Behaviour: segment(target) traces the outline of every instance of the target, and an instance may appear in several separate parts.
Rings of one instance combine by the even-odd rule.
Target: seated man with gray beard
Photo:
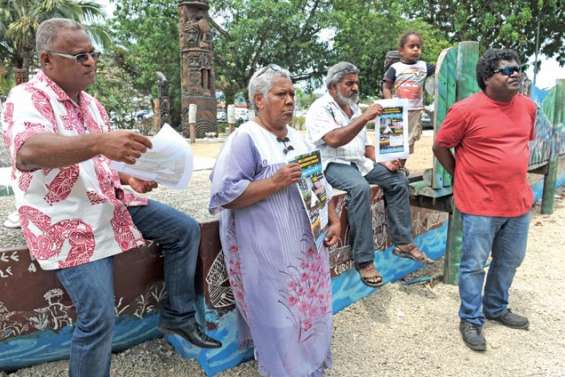
[[[407,257],[422,263],[431,261],[416,247],[412,236],[408,181],[405,175],[399,171],[400,164],[398,160],[376,163],[374,145],[368,141],[366,124],[382,113],[382,106],[373,103],[362,114],[357,104],[359,89],[358,67],[348,62],[341,62],[329,68],[326,80],[327,93],[312,104],[306,116],[306,125],[309,141],[320,148],[326,179],[335,188],[347,192],[348,221],[351,237],[353,258],[362,281],[370,287],[377,287],[385,283],[373,264],[374,248],[371,209],[371,193],[370,184],[378,184],[384,192],[390,234],[395,245],[394,253],[401,257]]]

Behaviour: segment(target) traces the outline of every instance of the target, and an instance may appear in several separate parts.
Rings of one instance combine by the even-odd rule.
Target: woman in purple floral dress
[[[316,249],[310,229],[310,225],[296,184],[301,174],[299,164],[288,164],[297,155],[309,152],[311,148],[297,131],[287,126],[292,118],[294,107],[294,89],[288,72],[275,65],[269,65],[256,72],[250,80],[249,95],[257,110],[257,118],[240,126],[228,139],[218,159],[212,175],[212,192],[209,211],[220,212],[220,236],[231,285],[241,317],[240,330],[244,342],[253,341],[260,375],[272,377],[315,377],[324,375],[324,369],[331,366],[331,342],[332,330],[331,285],[327,248]],[[339,225],[334,207],[329,209],[330,224],[326,240],[326,247],[338,241]]]

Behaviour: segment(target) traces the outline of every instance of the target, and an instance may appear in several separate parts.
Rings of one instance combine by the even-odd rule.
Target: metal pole
[[[539,45],[540,24],[540,20],[538,17],[538,20],[536,32],[536,45],[535,50],[534,71],[534,75],[532,84],[534,88],[536,85],[536,81],[538,69],[538,65]]]

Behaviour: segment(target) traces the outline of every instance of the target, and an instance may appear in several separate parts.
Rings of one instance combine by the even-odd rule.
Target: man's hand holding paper
[[[130,158],[134,158],[135,163],[127,165],[128,161],[123,158],[112,162],[112,168],[120,172],[145,181],[154,181],[167,187],[180,189],[186,187],[191,177],[193,165],[193,159],[190,147],[186,140],[171,127],[166,123],[158,133],[154,136],[150,142],[150,148],[143,153],[138,147],[138,140],[132,140],[132,144],[128,146],[131,152]],[[139,157],[135,158],[137,152],[141,152]],[[138,185],[136,186],[143,190],[145,188]],[[145,139],[145,137],[138,135]]]

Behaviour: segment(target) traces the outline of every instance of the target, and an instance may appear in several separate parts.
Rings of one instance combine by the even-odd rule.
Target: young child
[[[420,59],[423,43],[422,37],[416,32],[407,32],[401,36],[399,43],[399,49],[400,61],[391,64],[386,71],[383,80],[383,95],[385,99],[396,98],[401,98],[409,100],[408,112],[409,126],[409,146],[410,154],[414,153],[414,143],[421,138],[422,128],[420,122],[420,117],[424,108],[423,103],[423,88],[425,79],[435,73],[435,65],[426,63]],[[403,168],[405,160],[400,162]]]

